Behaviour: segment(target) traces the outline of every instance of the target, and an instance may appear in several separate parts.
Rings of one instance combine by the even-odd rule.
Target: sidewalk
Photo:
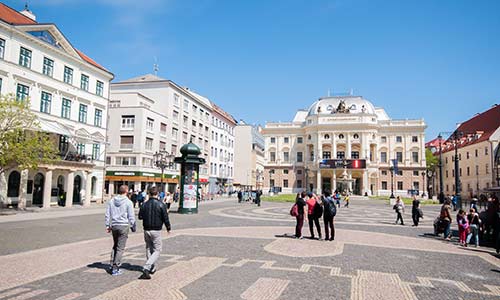
[[[104,214],[106,203],[102,204],[91,204],[90,206],[86,207],[79,205],[75,205],[71,207],[54,207],[45,209],[36,207],[30,207],[25,210],[5,209],[0,209],[0,223],[49,219],[89,215],[100,214]],[[200,201],[198,206],[203,206],[213,204],[234,201],[238,200],[235,198],[230,198],[225,197],[207,201]],[[171,207],[171,211],[176,211],[178,208],[178,203],[173,203]],[[135,211],[139,211],[137,207]]]

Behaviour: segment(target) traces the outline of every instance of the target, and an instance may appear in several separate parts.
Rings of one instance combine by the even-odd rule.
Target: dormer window
[[[341,139],[341,140],[345,138],[343,134],[339,134],[339,139]]]
[[[333,110],[333,106],[332,105],[328,105],[327,107],[327,111],[332,111]]]
[[[355,139],[359,139],[359,135],[357,133],[353,135],[354,140]]]
[[[324,139],[330,139],[330,138],[329,134],[325,134],[324,137]]]

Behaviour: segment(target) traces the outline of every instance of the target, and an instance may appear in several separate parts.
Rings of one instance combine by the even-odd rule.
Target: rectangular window
[[[387,141],[387,137],[386,136],[382,136],[381,139],[381,143],[386,143]]]
[[[284,137],[284,143],[287,143],[285,144],[289,143],[289,137]]]
[[[127,115],[122,115],[121,124],[121,129],[133,129],[135,126],[135,116]]]
[[[351,158],[354,159],[359,159],[359,151],[352,151],[351,154]]]
[[[99,160],[100,156],[100,145],[98,144],[93,144],[92,151],[92,159],[95,160]]]
[[[172,145],[171,148],[171,154],[176,155],[177,153],[177,145]]]
[[[418,181],[414,181],[413,184],[413,189],[419,191],[420,190],[419,183]]]
[[[183,117],[183,123],[184,127],[188,127],[188,118],[185,114]]]
[[[402,163],[403,161],[403,153],[401,152],[396,152],[396,158],[399,163]]]
[[[111,157],[107,156],[106,159],[106,165],[111,165]]]
[[[148,150],[152,151],[153,149],[153,139],[149,138],[146,138],[146,141],[145,146],[146,150]]]
[[[381,171],[381,175],[382,175],[386,176],[387,174],[387,170],[383,170]]]
[[[397,184],[397,189],[399,190],[403,190],[403,182],[402,181],[398,181]]]
[[[67,66],[65,66],[64,69],[64,82],[70,84],[74,83],[73,82],[73,69]]]
[[[398,170],[398,173],[397,171],[396,175],[401,176],[403,176],[403,171],[402,170]]]
[[[414,169],[413,174],[413,176],[419,176],[419,171],[415,171]]]
[[[478,149],[475,149],[475,157],[478,157]]]
[[[297,137],[297,142],[298,144],[302,144],[303,142],[303,137]]]
[[[270,139],[270,143],[272,144],[276,143],[276,138],[275,137],[271,137]]]
[[[94,126],[101,127],[102,127],[102,110],[98,109],[95,109],[94,122]]]
[[[77,153],[80,155],[85,155],[85,144],[78,144],[77,147]]]
[[[172,112],[172,116],[175,121],[177,121],[179,117],[179,115],[178,111],[173,110]]]
[[[412,136],[412,142],[414,143],[418,142],[418,136]]]
[[[29,95],[29,87],[25,85],[17,83],[16,99],[19,101],[24,101],[28,99]]]
[[[30,68],[31,66],[32,51],[27,49],[23,47],[20,48],[19,65],[20,65],[24,67]]]
[[[53,76],[54,62],[53,60],[46,57],[44,57],[43,68],[43,74],[51,77]]]
[[[468,150],[466,153],[466,158],[469,159],[470,157]]]
[[[71,115],[71,100],[64,98],[62,98],[62,104],[61,117],[66,119],[70,119]]]
[[[52,95],[49,93],[42,91],[41,96],[41,101],[40,110],[41,112],[50,114],[51,108],[51,103]]]
[[[96,95],[101,96],[103,96],[104,88],[104,83],[101,81],[97,80],[96,83]]]
[[[381,152],[381,157],[380,155],[381,161],[381,163],[387,163],[387,152]]]
[[[179,104],[179,95],[175,94],[174,95],[174,104],[178,106]]]
[[[343,151],[337,151],[337,159],[344,159],[345,157],[345,152]]]
[[[396,143],[401,143],[402,141],[402,136],[396,136]]]
[[[146,127],[147,130],[149,131],[153,131],[154,129],[154,120],[150,118],[147,118]]]
[[[467,167],[466,171],[467,169],[467,176],[470,176],[470,167]]]
[[[67,136],[61,135],[59,137],[59,150],[60,154],[65,155],[69,149],[69,140]]]
[[[183,104],[183,110],[187,112],[188,112],[189,107],[189,103],[187,99],[184,99]]]
[[[314,151],[311,151],[310,154],[310,161],[314,161]]]
[[[297,180],[297,188],[302,188],[302,180]]]
[[[166,142],[160,141],[159,148],[161,150],[166,150]]]
[[[476,165],[476,175],[479,175],[479,167],[480,166]]]
[[[172,128],[172,136],[174,140],[175,138],[175,141],[178,137],[178,129],[176,128]]]
[[[289,162],[289,152],[283,152],[283,156],[284,162]]]
[[[489,174],[489,165],[487,164],[485,164],[485,174]]]
[[[87,123],[87,105],[83,104],[80,104],[79,109],[79,117],[78,121],[82,123]]]
[[[284,169],[283,172],[283,174],[289,174],[289,170],[288,169]]]
[[[81,83],[80,88],[83,90],[88,91],[89,87],[89,76],[82,74],[81,77]]]
[[[489,148],[485,147],[485,155],[488,155],[488,149]]]
[[[160,126],[160,134],[162,135],[166,135],[167,129],[167,124],[163,123],[161,123]]]
[[[414,163],[418,163],[419,161],[419,153],[417,152],[412,152],[412,162]]]
[[[5,49],[5,41],[4,39],[0,39],[0,59],[4,59]]]
[[[120,136],[120,149],[133,149],[134,141],[134,136]]]
[[[325,159],[330,159],[331,157],[331,152],[329,151],[323,151],[323,153],[322,158]]]
[[[270,152],[270,160],[271,162],[275,162],[276,160],[276,153],[274,152]]]
[[[303,153],[301,152],[297,152],[297,162],[303,162]]]
[[[381,184],[382,185],[381,189],[383,190],[387,190],[388,185],[387,182],[388,181],[382,181]]]
[[[285,179],[283,181],[283,186],[284,188],[288,188],[288,181],[289,180]]]
[[[446,178],[450,177],[449,176],[448,170],[446,170]]]

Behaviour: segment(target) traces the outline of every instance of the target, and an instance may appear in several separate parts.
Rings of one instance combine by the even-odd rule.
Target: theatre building
[[[298,110],[291,122],[267,123],[262,131],[265,141],[265,158],[264,189],[286,193],[297,192],[305,190],[319,192],[326,190],[349,191],[358,195],[391,195],[391,187],[396,195],[407,195],[412,192],[423,194],[425,177],[423,175],[426,167],[424,142],[426,123],[422,120],[395,120],[390,118],[383,108],[375,107],[371,102],[360,96],[346,95],[320,98],[306,110]]]

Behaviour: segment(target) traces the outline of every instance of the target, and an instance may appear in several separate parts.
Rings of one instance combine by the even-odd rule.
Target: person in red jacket
[[[319,217],[315,214],[315,209],[316,205],[320,205],[321,204],[317,203],[317,198],[312,193],[308,193],[307,195],[306,202],[308,209],[308,218],[309,226],[311,237],[311,239],[315,239],[314,230],[313,222],[318,232],[319,240],[323,239],[322,238],[321,229],[319,221]]]

